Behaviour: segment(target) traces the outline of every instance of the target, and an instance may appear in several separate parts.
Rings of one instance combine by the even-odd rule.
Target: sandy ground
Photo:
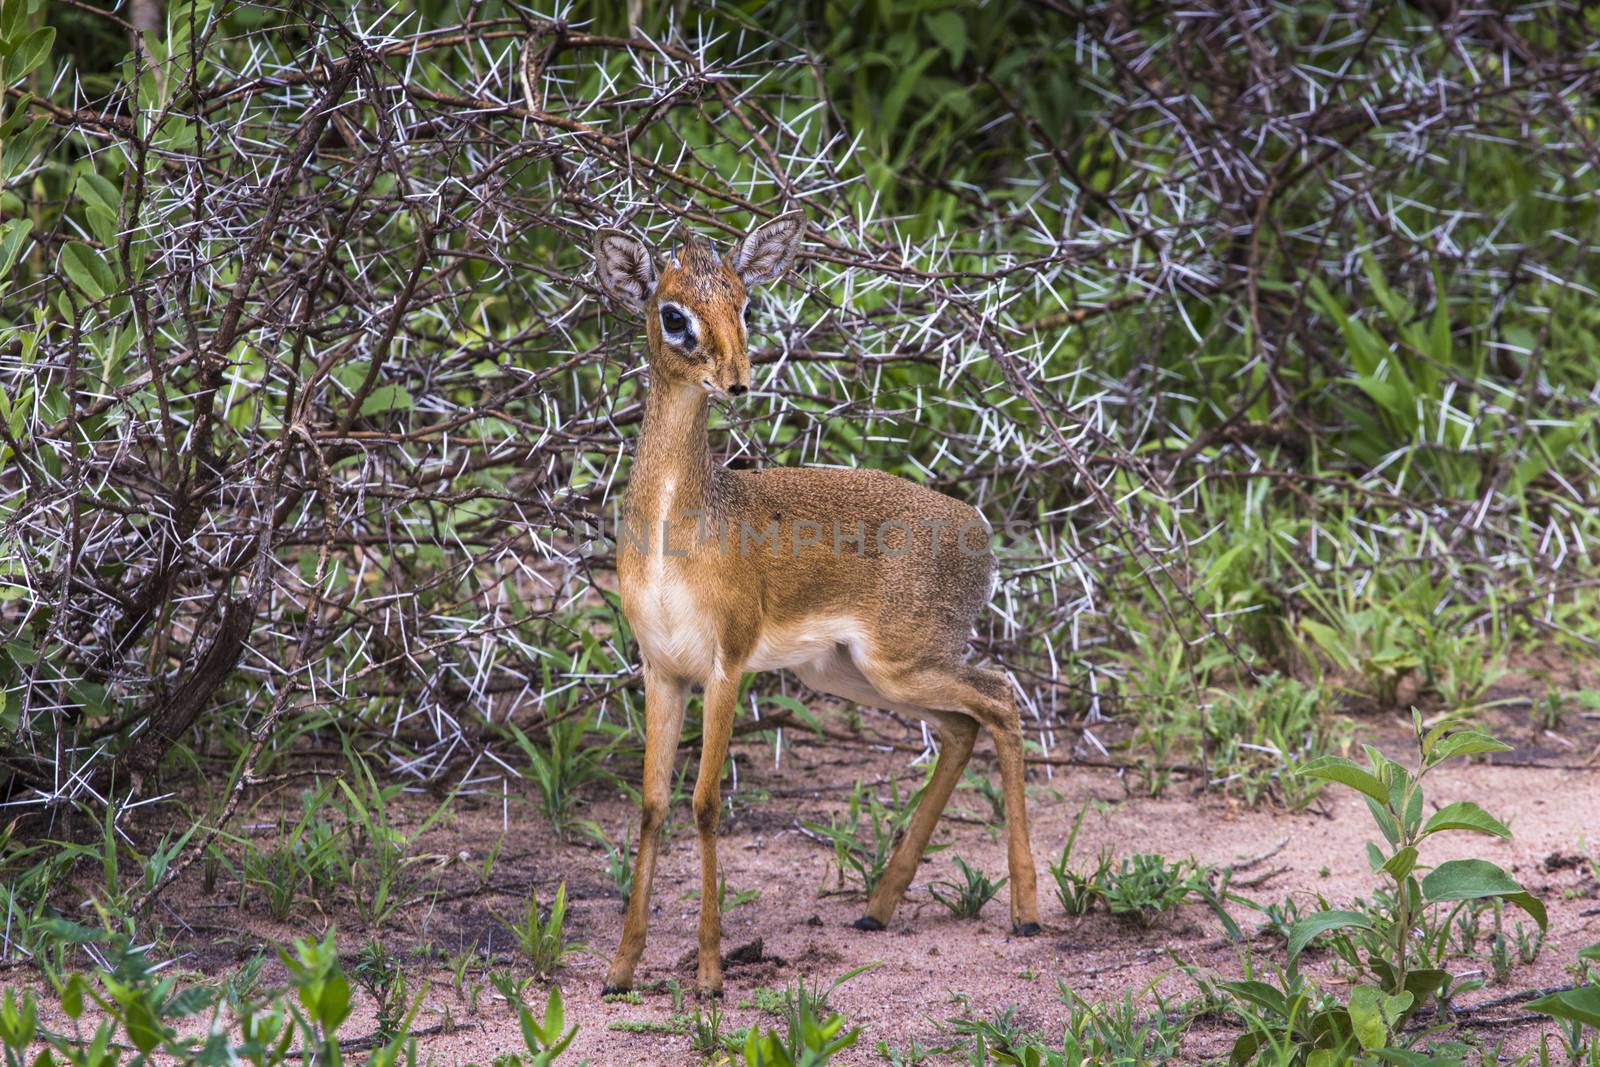
[[[1242,893],[1263,904],[1294,896],[1305,910],[1322,894],[1336,907],[1375,889],[1362,844],[1377,835],[1358,796],[1334,786],[1310,810],[1294,814],[1269,805],[1251,809],[1180,779],[1154,799],[1111,770],[1030,767],[1030,815],[1044,933],[1031,939],[1010,935],[1004,889],[976,921],[954,919],[929,893],[929,883],[955,875],[954,854],[998,879],[1005,874],[1004,837],[978,793],[960,788],[933,840],[949,847],[927,858],[888,930],[865,934],[850,927],[865,907],[860,892],[840,892],[831,849],[801,830],[841,809],[855,780],[914,789],[922,775],[906,754],[788,732],[776,767],[771,740],[757,735],[735,741],[738,789],[723,822],[719,853],[730,890],[760,893],[724,917],[724,952],[759,943],[725,968],[724,1029],[779,1021],[753,1006],[754,991],[804,979],[826,984],[853,968],[874,965],[833,993],[832,1003],[864,1032],[839,1064],[881,1063],[876,1046],[949,1045],[953,1020],[986,1019],[1011,1006],[1025,1028],[1058,1033],[1066,1015],[1060,986],[1094,1002],[1154,988],[1179,1002],[1196,992],[1176,961],[1208,969],[1222,980],[1240,978],[1247,956],[1270,966],[1282,960],[1282,941],[1258,932],[1262,919],[1242,906],[1232,910],[1250,938],[1234,945],[1205,907],[1185,906],[1146,929],[1099,911],[1078,919],[1064,915],[1047,868],[1084,805],[1089,805],[1073,862],[1083,870],[1104,847],[1119,857],[1146,851],[1221,866],[1254,860],[1236,879],[1256,883]],[[380,931],[385,945],[406,955],[411,993],[429,986],[416,1026],[440,1030],[423,1040],[423,1056],[441,1064],[480,1063],[522,1047],[516,1015],[486,982],[489,969],[527,974],[496,915],[519,915],[531,883],[544,903],[562,881],[569,887],[568,937],[586,945],[559,974],[569,1019],[581,1028],[564,1064],[697,1064],[687,1032],[636,1032],[641,1024],[671,1026],[675,1012],[692,1012],[693,987],[698,878],[698,846],[685,801],[661,851],[638,1004],[601,1000],[602,974],[620,936],[622,907],[597,847],[580,835],[561,842],[549,829],[522,782],[510,796],[459,796],[421,843],[431,869],[424,898]],[[1548,904],[1551,918],[1547,947],[1537,962],[1463,1000],[1469,1006],[1530,988],[1564,985],[1576,950],[1600,940],[1600,889],[1582,852],[1600,856],[1600,731],[1589,721],[1564,741],[1532,733],[1522,712],[1508,711],[1494,728],[1520,746],[1502,762],[1444,769],[1430,777],[1429,805],[1473,798],[1511,826],[1512,842],[1456,833],[1434,838],[1424,862],[1471,855],[1495,860]],[[168,892],[159,915],[177,971],[215,981],[257,952],[337,925],[341,950],[353,955],[373,933],[343,908],[331,915],[303,902],[292,924],[273,923],[255,899],[238,908],[238,887],[223,880],[207,895],[195,873]],[[1472,1014],[1471,1025],[1512,1048],[1527,1048],[1540,1031],[1520,1006]],[[619,789],[602,789],[582,810],[615,839],[638,815]],[[1186,1061],[1225,1056],[1238,1030],[1207,1021],[1185,1036]],[[1368,717],[1358,721],[1358,737],[1402,755],[1406,733],[1397,717]],[[443,960],[468,949],[493,961],[467,971],[467,984],[482,986],[476,1000],[457,988]],[[372,1003],[363,993],[341,1036],[353,1039],[374,1030]],[[419,793],[398,802],[412,826],[428,816],[440,799]],[[299,802],[287,793],[256,808],[257,819]],[[504,839],[485,885],[479,871],[502,834]],[[892,737],[900,725],[869,715],[868,725]],[[263,974],[269,985],[283,980],[281,966],[271,961]],[[992,774],[982,740],[973,767]],[[545,990],[535,983],[527,997],[541,1009]],[[35,981],[13,971],[10,985]],[[1309,968],[1326,976],[1326,958]]]
[[[1206,967],[1225,979],[1240,977],[1245,956],[1281,961],[1282,943],[1264,934],[1233,945],[1208,909],[1188,905],[1146,929],[1098,911],[1077,920],[1064,915],[1046,866],[1063,845],[1079,808],[1090,805],[1074,856],[1081,869],[1105,846],[1118,856],[1147,851],[1221,866],[1267,855],[1236,877],[1259,883],[1242,892],[1263,904],[1294,896],[1306,907],[1321,893],[1337,906],[1374,889],[1362,844],[1375,834],[1363,803],[1347,789],[1329,788],[1314,809],[1294,815],[1270,806],[1248,809],[1180,780],[1161,798],[1140,796],[1111,770],[1030,768],[1030,810],[1044,933],[1026,940],[1009,934],[1004,889],[977,920],[956,920],[930,896],[929,882],[954,875],[953,854],[997,878],[1005,873],[1004,835],[985,822],[987,804],[972,790],[959,789],[934,839],[949,848],[927,858],[888,931],[864,934],[849,926],[864,910],[861,893],[838,893],[831,849],[801,832],[801,820],[827,820],[857,779],[913,789],[920,775],[903,754],[788,734],[776,768],[771,741],[757,737],[736,744],[739,788],[723,826],[719,854],[731,890],[759,890],[759,897],[724,916],[724,951],[761,941],[758,957],[726,967],[725,1028],[777,1021],[750,1004],[757,987],[778,988],[799,977],[827,983],[856,966],[875,965],[834,993],[833,1002],[864,1034],[840,1064],[881,1062],[876,1045],[949,1044],[951,1019],[990,1017],[1011,1005],[1027,1028],[1058,1033],[1065,1016],[1058,983],[1091,1000],[1117,999],[1152,985],[1180,1001],[1196,989],[1174,961]],[[485,984],[474,1009],[438,958],[471,948],[497,959],[494,968],[524,973],[495,914],[516,915],[532,882],[545,902],[560,881],[569,887],[569,937],[588,945],[560,973],[569,1019],[581,1028],[565,1062],[601,1065],[698,1063],[687,1034],[629,1032],[638,1023],[670,1024],[675,1012],[672,985],[693,986],[699,858],[690,813],[680,809],[659,863],[650,939],[637,977],[645,987],[639,1003],[601,1001],[600,982],[621,930],[622,907],[591,842],[557,840],[521,794],[510,799],[461,796],[423,845],[447,864],[434,879],[440,890],[383,931],[389,947],[432,946],[436,961],[415,957],[408,971],[413,992],[431,983],[418,1024],[448,1030],[424,1039],[424,1053],[440,1063],[484,1062],[521,1046],[516,1016],[485,982],[486,968],[469,970],[467,981]],[[1600,939],[1600,900],[1588,864],[1548,864],[1550,857],[1600,851],[1600,781],[1592,736],[1575,751],[1531,738],[1513,758],[1537,765],[1477,765],[1435,772],[1428,795],[1431,807],[1471,797],[1509,823],[1516,837],[1508,843],[1460,833],[1437,838],[1425,861],[1475,854],[1506,866],[1551,908],[1550,933],[1542,958],[1465,1001],[1480,1002],[1532,987],[1561,985],[1576,950]],[[187,883],[171,894],[165,919],[179,951],[178,966],[215,977],[257,950],[338,923],[342,949],[354,953],[368,936],[353,915],[326,916],[306,907],[292,927],[265,921],[258,906],[236,909],[237,889],[223,885],[209,898]],[[1538,1032],[1513,1005],[1473,1017],[1473,1024],[1524,1048]],[[1223,1056],[1237,1033],[1224,1023],[1205,1023],[1185,1037],[1186,1058]],[[595,797],[583,811],[615,838],[638,817],[621,795]],[[1396,720],[1366,721],[1361,736],[1397,749],[1403,735]],[[356,1037],[372,1029],[371,1004],[364,999],[342,1034]],[[477,875],[483,859],[509,827],[486,887]],[[411,819],[422,819],[437,800],[420,795],[404,800]],[[1256,913],[1233,909],[1247,933],[1261,926]],[[528,997],[542,1007],[543,989],[535,984]],[[694,1012],[692,992],[676,1010]]]

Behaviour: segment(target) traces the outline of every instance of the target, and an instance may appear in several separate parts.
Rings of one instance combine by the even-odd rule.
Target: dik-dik
[[[629,990],[644,946],[659,833],[667,811],[673,764],[691,685],[703,686],[703,742],[693,801],[702,857],[697,985],[708,994],[722,987],[716,846],[722,777],[742,674],[787,668],[814,690],[928,719],[939,730],[940,756],[917,810],[856,928],[879,931],[890,921],[972,751],[981,724],[996,746],[1007,819],[1012,929],[1023,936],[1039,932],[1036,881],[1026,824],[1022,743],[1018,712],[1005,677],[964,661],[970,630],[992,594],[996,567],[986,527],[973,507],[905,480],[872,470],[775,468],[756,471],[723,469],[711,457],[706,426],[710,399],[746,394],[752,377],[747,334],[748,290],[781,277],[797,253],[805,228],[804,215],[793,211],[756,227],[725,257],[693,237],[662,262],[642,240],[618,229],[600,229],[593,238],[598,278],[606,294],[644,318],[650,379],[641,435],[620,515],[617,566],[623,611],[639,643],[645,692],[646,735],[640,840],[622,940],[605,980],[606,992]]]

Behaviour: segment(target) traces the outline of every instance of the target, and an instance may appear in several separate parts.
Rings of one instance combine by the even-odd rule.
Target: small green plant
[[[1494,910],[1492,901],[1469,901],[1453,917],[1451,925],[1452,949],[1462,956],[1471,957],[1476,955],[1478,941],[1483,936],[1482,923],[1484,915]]]
[[[724,1045],[723,1018],[719,1002],[714,998],[708,1011],[696,1006],[691,1035],[691,1047],[696,1053],[708,1057],[722,1050]]]
[[[1464,634],[1461,619],[1451,624],[1432,625],[1425,628],[1421,651],[1424,686],[1439,695],[1446,712],[1454,714],[1472,714],[1505,702],[1484,700],[1488,693],[1506,674],[1505,648]]]
[[[885,1041],[879,1041],[875,1047],[875,1053],[891,1067],[922,1067],[926,1064],[933,1062],[935,1057],[955,1054],[958,1048],[956,1045],[927,1047],[918,1039],[914,1037],[904,1046],[891,1046]]]
[[[991,774],[970,770],[963,775],[960,787],[974,792],[987,803],[988,811],[988,823],[993,826],[1003,825],[1005,821],[1005,808],[1003,792]]]
[[[870,894],[876,887],[886,869],[896,841],[908,825],[922,794],[921,789],[902,802],[897,781],[891,784],[890,802],[886,803],[858,780],[851,795],[845,818],[835,812],[827,824],[803,822],[805,828],[833,847],[841,890],[850,876],[860,882],[861,888]],[[924,854],[930,854],[947,846],[930,844]]]
[[[792,1012],[786,1017],[787,1031],[781,1034],[773,1030],[763,1030],[759,1025],[750,1027],[741,1050],[744,1067],[824,1067],[839,1053],[854,1046],[860,1035],[859,1028],[845,1029],[846,1021],[842,1015],[826,1011],[826,1002],[801,998],[795,1002]]]
[[[1367,745],[1368,768],[1341,757],[1326,757],[1302,768],[1303,773],[1343,784],[1362,793],[1387,847],[1368,843],[1368,856],[1374,873],[1386,879],[1390,903],[1386,913],[1325,910],[1298,923],[1288,943],[1291,960],[1315,937],[1330,930],[1355,928],[1377,932],[1388,953],[1372,961],[1374,975],[1385,995],[1411,994],[1415,1003],[1437,991],[1446,978],[1436,951],[1422,955],[1429,943],[1415,935],[1426,913],[1437,906],[1484,900],[1501,900],[1526,910],[1542,930],[1547,925],[1544,906],[1494,864],[1476,859],[1445,861],[1418,879],[1421,844],[1437,833],[1462,830],[1508,839],[1511,831],[1473,802],[1457,800],[1424,819],[1424,781],[1429,773],[1447,761],[1489,752],[1508,751],[1510,747],[1475,729],[1452,731],[1446,722],[1424,732],[1419,714],[1413,714],[1420,764],[1413,772]]]
[[[998,882],[993,882],[982,872],[970,867],[961,857],[955,856],[953,860],[962,877],[961,881],[941,880],[930,886],[930,893],[957,918],[977,918],[985,906],[1007,882],[1009,878],[1003,878]],[[948,894],[940,891],[941,885],[949,890]]]
[[[547,999],[543,1018],[535,1017],[527,1006],[519,1001],[516,1005],[525,1046],[530,1056],[524,1062],[527,1067],[548,1067],[570,1045],[578,1030],[577,1024],[565,1030],[564,1006],[559,986],[552,985]]]
[[[1151,985],[1137,991],[1127,991],[1120,1000],[1101,1003],[1089,1002],[1062,984],[1059,997],[1068,1010],[1059,1039],[1023,1030],[1016,1021],[1014,1006],[1003,1009],[987,1020],[951,1019],[951,1030],[970,1039],[969,1062],[1014,1067],[1088,1067],[1095,1064],[1125,1064],[1134,1067],[1154,1067],[1178,1060],[1179,1040],[1193,1014],[1163,1000]],[[1141,1003],[1149,996],[1156,1002],[1150,1008]]]
[[[778,1010],[784,1024],[783,1031],[752,1026],[744,1037],[742,1051],[745,1067],[822,1067],[841,1051],[854,1045],[860,1034],[858,1027],[846,1031],[844,1018],[830,1009],[829,1000],[835,991],[854,978],[879,965],[874,963],[851,969],[825,987],[816,982],[809,984],[803,978],[797,979],[783,990]]]
[[[1086,876],[1077,873],[1070,865],[1071,856],[1088,808],[1087,804],[1078,812],[1066,842],[1056,860],[1049,867],[1056,883],[1058,898],[1067,914],[1074,917],[1086,914],[1100,897],[1103,883],[1111,864],[1110,852],[1101,851],[1097,868],[1093,874]]]
[[[414,852],[415,842],[444,816],[452,798],[447,798],[410,833],[401,832],[390,804],[401,789],[399,784],[379,785],[364,756],[346,750],[352,773],[338,779],[345,815],[354,835],[349,847],[330,848],[358,915],[369,925],[380,926],[411,898],[418,885]]]
[[[1312,646],[1341,670],[1357,674],[1365,680],[1367,693],[1380,708],[1397,707],[1399,685],[1423,664],[1423,659],[1412,639],[1415,629],[1413,620],[1397,607],[1386,602],[1376,602],[1358,610],[1346,604],[1332,605],[1323,597],[1312,597],[1324,619],[1301,619],[1300,627]]]
[[[489,984],[501,998],[511,1005],[525,1003],[527,991],[537,982],[537,975],[518,976],[508,972],[493,969],[488,975]]]
[[[1204,903],[1215,913],[1231,937],[1238,938],[1242,933],[1227,911],[1224,902],[1229,896],[1227,889],[1227,871],[1223,873],[1220,887],[1214,889],[1210,881],[1214,869],[1199,865],[1194,859],[1171,861],[1158,854],[1135,854],[1106,870],[1099,888],[1100,895],[1110,913],[1135,920],[1142,926],[1149,927],[1168,911],[1185,903]]]
[[[584,950],[585,946],[566,941],[564,928],[567,908],[566,885],[563,881],[557,889],[547,914],[541,919],[536,888],[531,888],[526,909],[518,919],[511,921],[496,914],[498,920],[513,937],[517,946],[529,959],[538,975],[552,977],[572,953]]]
[[[738,891],[730,891],[727,881],[725,870],[719,870],[718,891],[718,909],[720,914],[726,914],[736,908],[755,901],[761,897],[761,889],[753,889]]]
[[[1529,1002],[1527,1008],[1556,1020],[1562,1029],[1558,1039],[1569,1064],[1600,1065],[1600,942],[1579,950],[1573,971],[1577,980],[1571,989],[1558,991]],[[1552,1062],[1547,1036],[1541,1043],[1541,1065]]]
[[[1107,872],[1101,893],[1109,911],[1113,914],[1136,919],[1140,925],[1149,926],[1161,915],[1189,900],[1193,894],[1197,878],[1201,878],[1199,866],[1191,860],[1172,862],[1158,854],[1139,853],[1125,858]]]
[[[350,974],[374,1001],[379,1037],[386,1043],[398,1035],[406,1012],[408,995],[405,969],[397,957],[376,940],[369,939],[357,955]]]
[[[694,1017],[678,1013],[674,1013],[669,1020],[649,1019],[626,1019],[613,1021],[607,1025],[607,1029],[617,1032],[640,1034],[682,1034],[688,1032]]]
[[[1204,730],[1212,768],[1212,782],[1252,806],[1274,795],[1289,810],[1304,810],[1319,794],[1324,783],[1295,774],[1295,768],[1308,760],[1339,751],[1348,742],[1349,722],[1328,715],[1329,695],[1321,687],[1273,673],[1251,688],[1219,690],[1204,719]]]
[[[1299,903],[1292,895],[1278,902],[1254,905],[1247,901],[1242,902],[1260,912],[1263,920],[1260,931],[1286,942],[1294,924],[1303,916]]]
[[[581,789],[604,774],[603,762],[617,742],[615,738],[606,744],[589,744],[590,736],[596,729],[593,717],[568,714],[553,718],[545,727],[545,747],[538,744],[514,724],[508,723],[507,728],[528,761],[528,772],[535,784],[544,813],[558,833],[565,834],[570,827],[574,811]]]
[[[617,842],[613,843],[597,823],[586,821],[583,828],[586,834],[602,847],[605,854],[604,873],[616,890],[621,901],[625,904],[631,896],[634,874],[634,864],[629,832],[627,826]]]
[[[301,815],[290,826],[279,820],[277,839],[272,846],[263,849],[250,840],[243,841],[240,865],[241,898],[244,892],[254,891],[265,905],[268,913],[276,922],[290,919],[295,903],[304,895],[320,902],[329,900],[338,881],[341,864],[346,859],[340,852],[347,844],[345,833],[321,815],[336,788],[328,786],[321,789],[304,791],[301,800]]]
[[[1500,900],[1526,910],[1542,930],[1547,924],[1543,905],[1493,863],[1475,859],[1445,861],[1422,874],[1420,848],[1433,834],[1460,830],[1507,838],[1510,831],[1476,804],[1463,800],[1444,806],[1425,819],[1424,781],[1429,773],[1447,761],[1509,748],[1478,730],[1453,730],[1449,721],[1424,731],[1420,714],[1412,715],[1419,761],[1413,771],[1368,746],[1366,768],[1342,757],[1324,757],[1301,767],[1301,773],[1347,786],[1363,794],[1384,843],[1366,846],[1371,868],[1386,883],[1371,904],[1348,910],[1325,908],[1297,920],[1288,934],[1287,967],[1272,983],[1252,978],[1219,986],[1233,995],[1247,1031],[1234,1044],[1232,1062],[1289,1065],[1342,1062],[1356,1053],[1390,1053],[1411,1041],[1403,1026],[1428,997],[1446,1001],[1460,989],[1443,965],[1452,929],[1467,903]],[[1340,951],[1340,956],[1372,981],[1357,982],[1344,1001],[1315,989],[1297,970],[1304,949],[1321,936],[1361,938]],[[1411,1062],[1387,1054],[1385,1062]]]
[[[751,994],[750,998],[740,1003],[740,1007],[750,1009],[760,1010],[769,1014],[778,1015],[783,1011],[785,994],[783,990],[762,986],[754,989]]]
[[[56,920],[49,920],[54,939],[77,945],[92,945],[105,967],[91,976],[69,972],[51,976],[57,1010],[41,1014],[35,993],[7,990],[0,1006],[0,1062],[6,1067],[99,1067],[160,1062],[185,1067],[244,1062],[261,1067],[285,1067],[311,1061],[335,1067],[344,1062],[344,1028],[352,1013],[352,990],[340,963],[333,930],[320,940],[302,938],[278,954],[289,979],[287,989],[258,990],[259,965],[251,966],[250,993],[238,988],[222,994],[202,985],[183,985],[127,935]],[[361,1038],[378,1046],[366,1062],[373,1067],[417,1062],[418,1049],[413,1029],[422,997],[405,1004],[398,960],[369,944],[357,958],[358,980],[368,988],[382,987],[383,1004],[379,1030]],[[519,1004],[526,1054],[512,1053],[495,1060],[500,1067],[550,1067],[575,1036],[576,1026],[563,1032],[560,992],[553,988],[542,1020]],[[50,1019],[65,1019],[67,1029],[56,1030]]]

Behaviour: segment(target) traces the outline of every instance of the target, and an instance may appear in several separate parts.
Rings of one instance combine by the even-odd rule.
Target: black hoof
[[[703,1000],[708,998],[716,1000],[720,1000],[724,997],[724,992],[722,988],[710,990],[702,988],[696,988],[696,995],[698,999]]]
[[[855,929],[874,932],[885,930],[885,925],[881,922],[869,915],[865,915],[858,919],[852,924]]]
[[[1036,922],[1027,922],[1025,923],[1014,923],[1012,933],[1017,936],[1030,937],[1038,935],[1041,931],[1041,926]]]
[[[621,986],[607,984],[602,987],[602,996],[606,996],[618,994],[624,994],[630,992],[629,988]]]

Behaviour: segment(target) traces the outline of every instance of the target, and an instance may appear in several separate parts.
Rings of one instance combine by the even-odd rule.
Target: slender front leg
[[[660,830],[668,812],[673,766],[682,726],[688,689],[684,682],[652,669],[647,662],[644,666],[646,735],[641,802],[641,824],[634,874],[621,943],[607,973],[603,993],[622,992],[632,989],[634,972],[644,948]]]
[[[721,934],[716,843],[720,812],[720,778],[727,755],[738,695],[740,674],[717,676],[706,685],[703,704],[703,745],[693,800],[693,807],[699,836],[702,874],[698,956],[698,988],[702,994],[720,995],[722,988],[720,948]]]

